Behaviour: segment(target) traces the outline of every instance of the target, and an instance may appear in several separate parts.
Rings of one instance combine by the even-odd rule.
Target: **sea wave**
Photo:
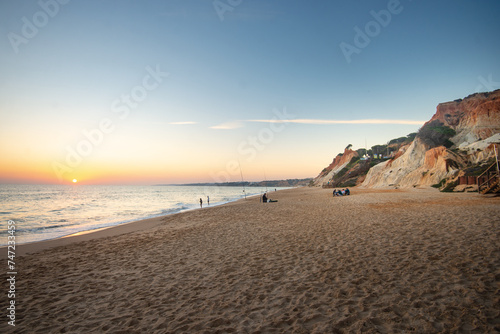
[[[76,233],[114,226],[134,221],[173,214],[189,210],[199,209],[199,198],[203,198],[203,209],[208,204],[205,200],[209,195],[211,207],[242,199],[246,193],[247,197],[265,192],[265,188],[246,188],[244,193],[241,188],[233,187],[165,186],[161,188],[150,186],[53,186],[0,185],[0,195],[3,207],[0,215],[16,221],[16,232],[19,236],[19,244],[58,238]],[[3,218],[0,222],[0,230],[7,227],[7,219]],[[0,246],[5,246],[6,240],[0,240]]]
[[[187,205],[182,205],[180,206],[168,209],[164,209],[160,211],[161,216],[162,215],[166,215],[176,213],[187,210],[191,209],[193,207],[185,206]]]

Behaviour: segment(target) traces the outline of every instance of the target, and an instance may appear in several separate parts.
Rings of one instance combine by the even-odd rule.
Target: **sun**
[[[73,179],[72,181],[73,183],[77,183],[79,181],[77,179]]]

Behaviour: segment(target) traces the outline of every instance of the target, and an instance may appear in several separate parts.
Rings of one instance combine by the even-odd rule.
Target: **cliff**
[[[476,173],[495,156],[494,144],[500,144],[500,89],[492,92],[474,94],[462,99],[439,104],[436,108],[436,112],[429,121],[425,123],[416,135],[391,140],[387,145],[375,145],[370,158],[356,161],[351,159],[358,156],[357,152],[346,149],[344,154],[337,156],[330,165],[321,172],[314,180],[314,185],[320,186],[326,184],[336,186],[360,184],[365,187],[377,188],[386,187],[405,187],[428,186],[439,184],[443,185],[472,170]],[[387,152],[391,151],[390,157],[383,157],[383,161],[374,159],[375,149],[379,152],[380,147],[384,147]],[[354,177],[349,180],[344,174]]]
[[[422,186],[428,186],[439,183],[442,179],[454,176],[465,164],[464,159],[459,155],[441,146],[430,149],[418,138],[413,141],[411,145],[405,148],[403,153],[398,157],[379,164],[370,169],[362,185],[363,186],[375,188],[391,186],[403,187]]]
[[[479,93],[471,95],[463,99],[456,100],[452,102],[443,103],[438,105],[436,112],[433,116],[426,124],[439,119],[444,125],[456,130],[456,135],[451,140],[457,147],[464,147],[480,140],[484,140],[500,132],[500,90],[487,93]]]
[[[366,187],[385,187],[389,186],[404,187],[427,186],[437,184],[447,179],[452,179],[458,176],[461,170],[465,170],[475,164],[482,164],[494,156],[494,148],[492,143],[500,142],[500,89],[489,93],[478,93],[456,101],[439,104],[433,117],[427,122],[423,126],[412,143],[392,159],[375,166],[369,171],[362,185]],[[448,130],[449,135],[453,134],[449,139],[451,145],[448,147],[441,145],[434,147],[429,144],[434,142],[425,136],[423,129],[433,129],[439,134],[446,133],[443,129]]]
[[[349,148],[346,148],[343,154],[340,154],[335,157],[330,165],[324,169],[317,177],[313,179],[313,184],[319,186],[330,183],[338,173],[342,171],[350,163],[352,159],[358,157],[358,152],[354,151]]]

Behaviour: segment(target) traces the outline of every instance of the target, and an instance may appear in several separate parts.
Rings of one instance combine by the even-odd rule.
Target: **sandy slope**
[[[476,194],[444,194],[431,190],[383,191],[355,189],[350,197],[332,198],[329,190],[302,188],[269,194],[279,203],[262,204],[255,198],[218,207],[189,212],[162,218],[163,223],[150,225],[146,230],[69,244],[18,258],[17,296],[18,312],[16,333],[76,332],[83,333],[264,333],[441,332],[492,333],[500,330],[500,198],[483,198]],[[5,318],[0,324],[0,332],[12,331]]]

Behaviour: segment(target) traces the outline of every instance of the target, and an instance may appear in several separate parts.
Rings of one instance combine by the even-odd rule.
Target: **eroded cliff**
[[[313,185],[320,185],[327,184],[333,180],[334,176],[344,169],[350,163],[353,158],[358,157],[358,152],[354,151],[349,148],[346,148],[343,154],[340,154],[335,157],[330,165],[323,170],[313,181]]]
[[[450,179],[458,175],[459,171],[467,168],[474,164],[479,164],[488,160],[494,156],[494,147],[492,143],[500,142],[500,90],[489,93],[480,93],[469,96],[462,100],[439,104],[435,114],[422,128],[432,124],[441,124],[443,128],[447,127],[453,130],[455,134],[449,139],[453,145],[448,148],[444,146],[433,147],[424,137],[418,135],[411,145],[393,159],[375,166],[369,171],[362,185],[368,187],[385,187],[389,186],[404,187],[427,186],[439,183],[444,179]]]
[[[500,89],[492,92],[474,94],[462,99],[439,104],[435,113],[429,121],[424,124],[413,141],[409,140],[400,144],[387,160],[377,164],[372,155],[369,159],[372,166],[365,175],[360,175],[358,181],[362,186],[375,188],[390,187],[405,187],[428,186],[438,184],[444,184],[446,180],[450,180],[464,174],[466,170],[470,170],[491,160],[495,155],[495,145],[500,143]],[[334,183],[336,175],[348,166],[354,157],[358,157],[358,153],[347,148],[343,154],[339,154],[328,167],[323,170],[314,180],[314,184],[319,186]],[[367,165],[366,159],[357,163]],[[356,167],[351,163],[349,167],[355,171]]]

